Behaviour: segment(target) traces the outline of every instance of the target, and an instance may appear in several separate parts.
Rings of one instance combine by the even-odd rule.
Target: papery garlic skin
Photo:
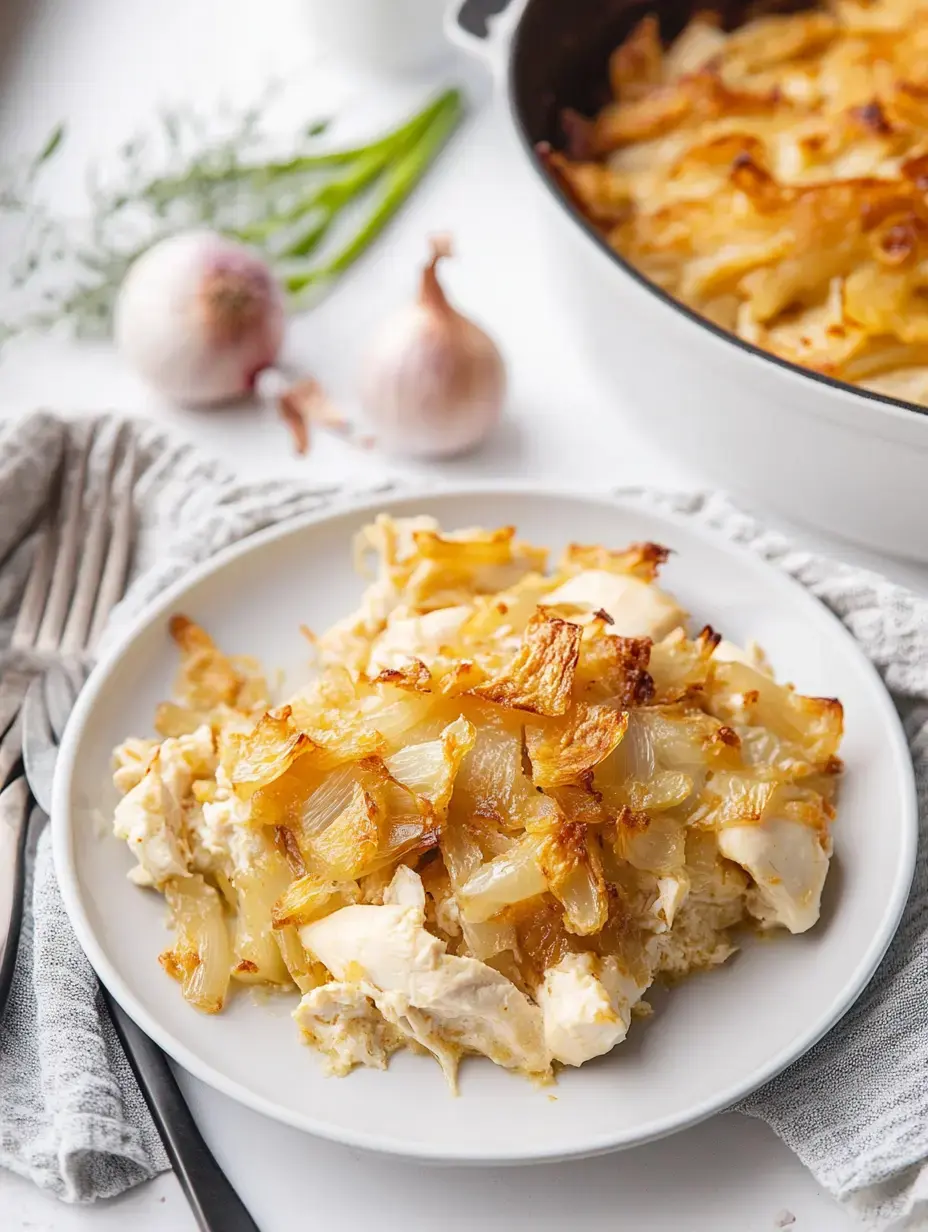
[[[286,319],[284,296],[265,263],[247,248],[210,231],[191,231],[160,241],[135,262],[125,278],[114,311],[114,335],[119,348],[144,379],[163,395],[181,404],[193,406],[227,402],[252,392],[257,375],[275,363],[284,338]]]
[[[434,241],[432,260],[423,275],[419,301],[400,311],[380,328],[362,366],[361,402],[377,434],[379,443],[388,451],[412,457],[437,458],[463,453],[479,445],[499,420],[506,392],[506,371],[496,344],[481,328],[448,305],[436,277],[436,262],[449,251],[448,246]]]

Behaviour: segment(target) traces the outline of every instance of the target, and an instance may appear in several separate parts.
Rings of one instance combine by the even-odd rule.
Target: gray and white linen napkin
[[[695,520],[750,549],[797,579],[838,615],[879,669],[903,709],[918,777],[921,827],[918,873],[900,930],[874,980],[851,1012],[805,1057],[738,1108],[769,1123],[825,1187],[869,1228],[928,1228],[928,752],[928,600],[873,574],[798,549],[715,494],[672,495],[636,490],[623,496]],[[0,1162],[69,1202],[110,1196],[166,1168],[167,1161],[98,996],[96,981],[63,914],[46,834],[36,853],[31,904],[20,945],[12,999],[0,1028]],[[333,494],[307,491],[293,483],[239,483],[222,466],[142,425],[136,426],[140,464],[135,496],[141,525],[128,596],[113,615],[114,626],[128,618],[194,565],[219,549],[269,524],[322,506]],[[47,415],[36,415],[0,430],[0,666],[33,546],[26,534],[47,497],[76,426]]]

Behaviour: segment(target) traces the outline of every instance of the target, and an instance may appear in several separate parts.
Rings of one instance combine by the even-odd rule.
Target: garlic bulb
[[[450,306],[437,279],[437,263],[451,252],[447,239],[433,239],[431,259],[423,271],[418,300],[387,321],[376,336],[363,364],[361,402],[374,426],[381,445],[394,452],[422,458],[451,456],[475,448],[498,421],[504,400],[506,380],[503,361],[497,347],[485,332]]]
[[[210,231],[191,231],[160,241],[139,258],[130,269],[121,288],[115,310],[114,330],[117,344],[134,367],[157,390],[178,403],[195,406],[228,401],[251,393],[259,373],[275,363],[286,330],[283,294],[262,259],[243,246]]]

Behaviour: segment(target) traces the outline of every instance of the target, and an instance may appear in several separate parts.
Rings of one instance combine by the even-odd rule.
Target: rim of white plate
[[[91,673],[77,701],[62,743],[53,786],[51,828],[54,860],[64,904],[79,943],[98,976],[118,1004],[163,1051],[195,1077],[239,1103],[274,1120],[328,1140],[382,1154],[446,1164],[475,1165],[519,1165],[585,1158],[647,1143],[692,1126],[729,1107],[769,1081],[812,1048],[848,1012],[869,983],[897,931],[914,875],[918,834],[917,796],[910,754],[901,721],[879,673],[838,618],[790,576],[722,534],[682,516],[641,505],[612,492],[584,492],[568,484],[509,479],[434,485],[400,483],[378,491],[337,495],[321,509],[282,522],[230,546],[193,569],[140,613]],[[487,494],[570,499],[655,516],[737,556],[746,566],[778,577],[786,587],[801,592],[836,635],[846,640],[877,687],[893,746],[896,773],[905,784],[899,865],[882,924],[858,962],[843,998],[749,1078],[719,1091],[690,1110],[684,1119],[672,1114],[650,1125],[645,1133],[627,1131],[583,1141],[576,1150],[542,1149],[488,1156],[472,1150],[446,1149],[439,1144],[417,1145],[338,1126],[286,1109],[222,1074],[176,1039],[137,1001],[99,945],[82,903],[75,863],[70,799],[76,749],[101,688],[135,637],[177,603],[180,596],[233,561],[312,526],[352,513],[379,512],[388,505]]]

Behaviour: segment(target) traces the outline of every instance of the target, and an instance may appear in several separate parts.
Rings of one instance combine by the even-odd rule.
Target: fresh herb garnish
[[[0,221],[19,231],[13,243],[20,255],[8,272],[13,304],[0,324],[0,341],[27,330],[65,326],[78,338],[108,333],[115,296],[130,264],[157,240],[192,227],[207,227],[258,247],[276,269],[286,290],[295,297],[325,286],[357,260],[412,191],[456,127],[464,110],[460,92],[448,89],[392,131],[364,145],[343,149],[314,149],[314,143],[329,129],[328,119],[308,123],[289,156],[269,160],[260,156],[268,141],[262,126],[263,102],[237,113],[221,116],[222,136],[196,112],[180,109],[163,112],[156,131],[129,139],[119,150],[119,174],[110,179],[93,172],[88,180],[89,214],[83,222],[62,218],[45,207],[38,187],[42,171],[67,141],[65,125],[55,127],[34,157],[0,183]],[[307,260],[328,240],[345,206],[369,198],[368,213],[334,252],[312,264]]]

